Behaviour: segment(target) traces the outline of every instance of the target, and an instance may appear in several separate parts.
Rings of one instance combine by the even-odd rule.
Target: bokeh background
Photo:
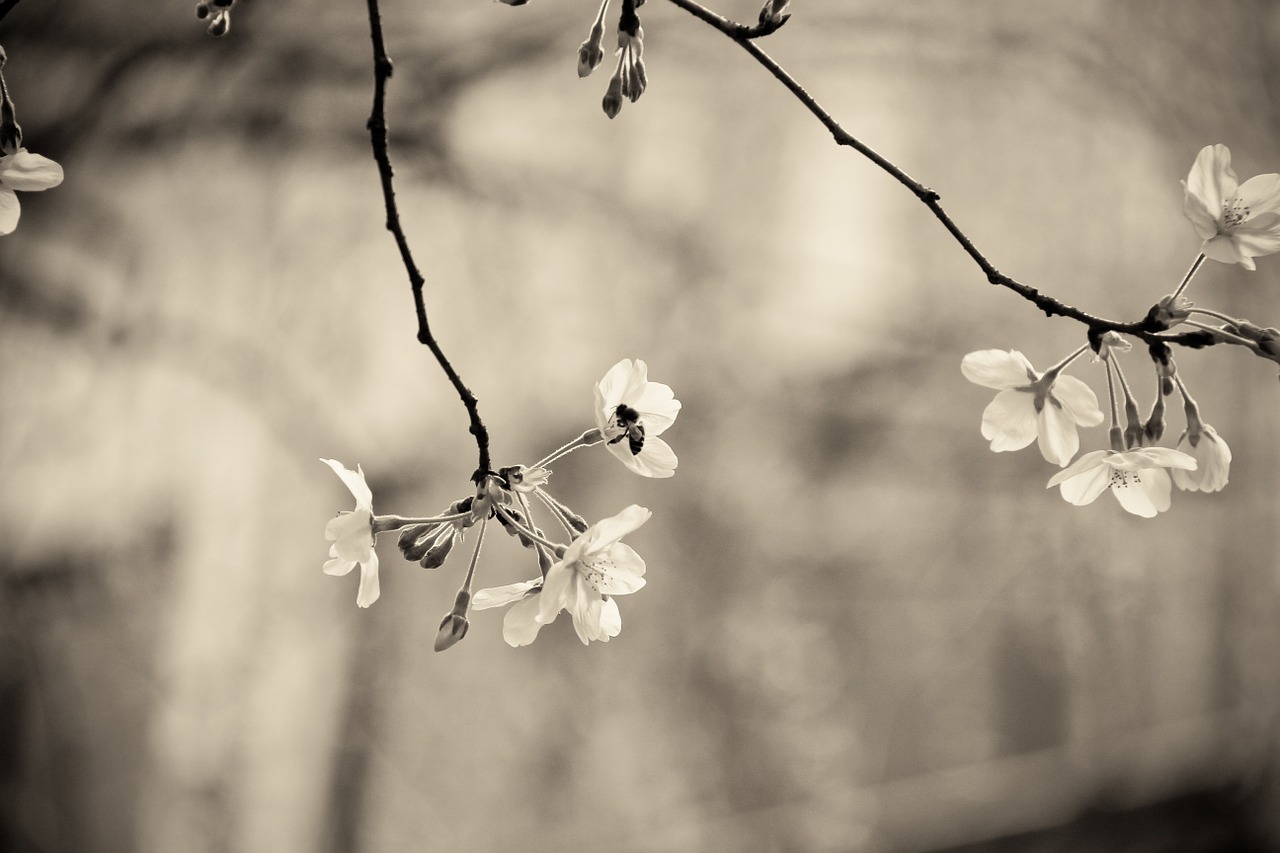
[[[0,849],[16,851],[1051,851],[1280,850],[1280,620],[1275,366],[1229,348],[1181,356],[1180,371],[1237,458],[1224,494],[1175,494],[1173,509],[1152,521],[1125,515],[1109,496],[1077,509],[1043,486],[1053,470],[1035,451],[992,455],[978,433],[990,392],[963,381],[958,364],[972,349],[1018,348],[1043,369],[1083,342],[1082,331],[990,286],[928,212],[894,182],[832,138],[734,44],[662,0],[643,7],[650,90],[611,122],[599,110],[609,68],[577,80],[575,54],[596,12],[589,0],[384,2],[389,49],[397,65],[387,105],[403,220],[427,281],[436,334],[480,400],[498,464],[533,461],[592,424],[591,385],[620,357],[642,357],[685,405],[668,438],[682,460],[674,480],[641,481],[597,447],[557,463],[552,492],[592,519],[640,502],[656,514],[630,541],[648,561],[649,587],[621,602],[625,629],[612,643],[582,647],[563,618],[523,650],[502,643],[500,612],[475,613],[466,641],[441,655],[431,645],[466,565],[465,552],[434,573],[403,562],[384,538],[381,601],[357,610],[355,577],[324,577],[324,522],[352,500],[318,456],[364,465],[380,511],[428,515],[467,493],[475,456],[461,405],[415,337],[408,282],[387,232],[366,132],[373,78],[364,3],[263,0],[237,6],[229,38],[211,39],[180,0],[23,2],[0,25],[9,82],[30,149],[64,163],[65,185],[23,198],[19,231],[0,241]],[[941,192],[951,214],[1003,271],[1094,313],[1134,319],[1175,284],[1197,251],[1178,185],[1203,144],[1228,143],[1242,177],[1280,169],[1280,9],[1273,3],[796,0],[793,20],[764,44],[853,133]],[[1191,289],[1198,303],[1272,324],[1280,317],[1280,259],[1264,258],[1255,274],[1210,263]],[[496,534],[481,557],[479,586],[531,577],[528,554]],[[1125,362],[1146,406],[1154,383],[1138,352]],[[720,12],[752,21],[756,0],[724,0]],[[1082,361],[1075,372],[1103,393],[1101,370]]]

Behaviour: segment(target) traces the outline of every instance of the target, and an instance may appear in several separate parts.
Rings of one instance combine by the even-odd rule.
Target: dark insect
[[[619,404],[615,412],[614,417],[615,422],[627,431],[609,441],[610,445],[621,442],[625,436],[627,440],[629,449],[633,456],[637,455],[642,451],[645,440],[645,429],[639,420],[640,416],[638,412],[624,404]]]

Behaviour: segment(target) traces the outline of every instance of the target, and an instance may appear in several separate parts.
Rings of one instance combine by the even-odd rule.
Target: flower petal
[[[19,221],[20,215],[20,204],[15,192],[0,186],[0,236],[6,235],[14,231]]]
[[[506,612],[503,622],[503,638],[510,646],[519,647],[531,644],[535,639],[543,624],[538,619],[539,610],[538,595],[532,595],[518,602]]]
[[[1231,165],[1231,153],[1225,145],[1216,144],[1203,148],[1198,154],[1185,183],[1185,192],[1194,195],[1201,201],[1205,208],[1213,214],[1215,221],[1220,223],[1224,201],[1234,195],[1238,186],[1238,179]]]
[[[1168,472],[1158,467],[1134,472],[1127,472],[1125,476],[1114,481],[1111,490],[1123,508],[1130,513],[1148,518],[1153,517],[1171,506],[1171,482]]]
[[[356,565],[356,561],[352,560],[346,560],[336,557],[325,562],[323,566],[323,570],[325,574],[333,576],[344,576],[350,572]]]
[[[1255,270],[1256,266],[1249,256],[1243,254],[1232,235],[1219,235],[1206,240],[1201,248],[1201,252],[1209,258],[1222,263],[1238,263],[1250,270]]]
[[[1080,506],[1092,503],[1108,487],[1112,474],[1112,469],[1107,464],[1100,464],[1060,481],[1060,491],[1063,498],[1074,505]]]
[[[609,549],[606,560],[613,564],[597,583],[596,587],[600,593],[608,595],[619,595],[632,593],[642,588],[646,582],[643,576],[646,568],[643,559],[629,546],[624,543],[616,543]]]
[[[662,383],[648,382],[633,399],[626,402],[641,414],[647,437],[658,436],[671,426],[681,409],[681,403],[674,398],[674,393],[670,387]]]
[[[629,391],[647,381],[647,367],[643,361],[634,362],[630,359],[622,359],[610,368],[597,384],[598,398],[598,407],[607,411],[615,408]]]
[[[506,605],[533,597],[542,585],[542,578],[520,582],[497,587],[481,589],[474,594],[471,606],[473,610],[482,610]]]
[[[539,609],[536,619],[541,624],[550,624],[570,602],[575,572],[570,567],[566,560],[562,559],[549,569],[543,581],[543,592],[537,596]]]
[[[643,448],[639,454],[633,455],[625,440],[605,445],[609,451],[629,469],[640,475],[656,479],[672,477],[678,465],[678,458],[668,444],[661,438],[646,436]]]
[[[1197,466],[1196,460],[1187,454],[1176,449],[1164,447],[1147,447],[1134,451],[1130,451],[1122,455],[1130,459],[1136,468],[1181,468],[1193,471]]]
[[[1104,414],[1099,406],[1097,398],[1092,389],[1084,381],[1072,376],[1058,376],[1049,393],[1061,403],[1077,425],[1085,427],[1092,427],[1101,424],[1104,418]]]
[[[1006,390],[1027,385],[1039,378],[1033,367],[1023,354],[1017,351],[1006,351],[992,349],[968,353],[962,360],[961,369],[964,376],[970,381],[981,386],[999,390]]]
[[[1264,213],[1280,211],[1280,174],[1270,173],[1254,176],[1242,184],[1233,195],[1250,213],[1249,220]]]
[[[1034,396],[1027,391],[1007,390],[998,393],[984,411],[981,432],[984,438],[989,439],[991,451],[1000,452],[1022,449],[1037,438],[1037,417],[1034,406]]]
[[[614,516],[596,522],[581,538],[584,544],[584,553],[588,555],[604,552],[625,536],[636,530],[651,518],[652,512],[646,508],[633,504],[625,508]]]
[[[610,637],[615,637],[620,633],[622,625],[619,608],[615,600],[607,597],[602,604],[599,619],[599,624],[602,636],[598,639],[606,643]]]
[[[19,191],[40,191],[60,185],[64,177],[62,167],[54,161],[43,156],[29,153],[26,149],[20,149],[11,156],[0,158],[0,185]]]
[[[376,552],[372,552],[370,561],[361,563],[361,577],[358,592],[357,605],[366,609],[380,597],[380,585],[378,572],[379,564]]]
[[[1184,180],[1184,215],[1191,223],[1195,232],[1202,240],[1211,238],[1218,233],[1219,225],[1217,217],[1221,211],[1221,207],[1211,211],[1205,206],[1205,202],[1188,190],[1186,182]]]
[[[1079,439],[1075,421],[1070,412],[1061,406],[1060,402],[1051,397],[1046,400],[1037,418],[1038,446],[1045,459],[1061,467],[1068,465],[1079,449]]]
[[[1245,258],[1251,258],[1263,256],[1275,253],[1280,250],[1280,228],[1256,229],[1247,226],[1236,229],[1231,236],[1233,245],[1237,252]],[[1280,217],[1276,217],[1278,223],[1280,223]],[[1274,213],[1267,216],[1275,216]]]
[[[351,471],[336,460],[320,458],[320,460],[329,466],[340,478],[355,498],[357,508],[372,511],[372,495],[363,475],[362,469],[358,464],[356,472]]]

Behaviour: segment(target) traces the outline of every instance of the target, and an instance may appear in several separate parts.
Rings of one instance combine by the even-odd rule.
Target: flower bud
[[[608,118],[613,119],[620,111],[622,107],[622,96],[621,65],[612,77],[602,103],[602,107]]]
[[[436,569],[443,565],[451,551],[458,537],[455,533],[454,528],[450,527],[442,531],[420,559],[420,565],[427,569]]]
[[[439,533],[439,524],[419,524],[405,527],[398,538],[398,546],[406,560],[413,561],[418,561],[425,555]]]
[[[434,644],[434,651],[439,652],[446,650],[464,638],[467,632],[469,624],[465,616],[450,612],[445,616],[440,625]]]
[[[471,598],[470,593],[465,590],[460,590],[455,599],[454,608],[441,620],[434,646],[436,652],[444,651],[452,646],[465,637],[469,626],[466,614],[469,608]]]
[[[204,2],[199,2],[196,7],[195,12],[197,19],[203,20],[209,17],[210,11],[208,3]]]
[[[786,22],[790,16],[787,12],[790,0],[766,0],[760,10],[758,21],[760,26],[776,29]]]
[[[223,37],[229,32],[230,20],[229,11],[222,11],[217,14],[211,22],[207,30],[210,35],[216,37]]]

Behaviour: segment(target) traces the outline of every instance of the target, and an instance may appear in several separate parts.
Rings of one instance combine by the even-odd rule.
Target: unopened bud
[[[223,37],[229,32],[230,20],[230,15],[228,11],[221,11],[213,19],[208,28],[208,32],[211,36],[218,37]]]
[[[419,524],[404,527],[398,539],[398,546],[406,560],[413,561],[418,561],[424,556],[439,533],[439,524]]]
[[[434,646],[436,652],[444,651],[452,646],[465,637],[469,626],[466,617],[471,598],[470,593],[465,590],[460,590],[456,597],[453,609],[445,616],[440,624]]]
[[[458,537],[455,535],[454,528],[450,527],[443,530],[421,558],[420,565],[427,569],[436,569],[443,565],[450,553]]]
[[[608,118],[613,119],[620,111],[622,107],[622,93],[621,64],[619,68],[611,78],[608,88],[602,102],[602,107]]]
[[[758,19],[760,27],[778,28],[788,20],[790,16],[787,12],[790,0],[766,0],[760,10]]]
[[[446,650],[464,638],[470,625],[466,617],[451,612],[445,616],[440,625],[434,644],[434,651],[439,652]]]
[[[209,5],[205,2],[201,2],[196,5],[195,12],[197,19],[204,20],[209,16],[210,12]]]

